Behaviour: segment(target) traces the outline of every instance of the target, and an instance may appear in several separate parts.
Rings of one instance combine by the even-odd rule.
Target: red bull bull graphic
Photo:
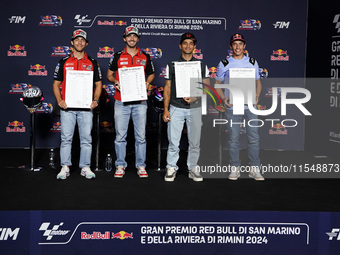
[[[132,232],[130,233],[123,231],[121,231],[117,233],[112,233],[112,239],[116,239],[115,238],[122,240],[129,238],[129,239],[133,239],[133,235],[132,237],[133,233]]]
[[[72,48],[68,46],[55,46],[57,47],[52,47],[53,51],[51,55],[53,57],[64,57],[70,54],[72,50]]]
[[[61,16],[53,15],[48,15],[44,16],[39,17],[41,18],[41,23],[40,21],[39,26],[61,26],[62,24],[62,18]]]
[[[45,65],[35,64],[30,66],[30,70],[28,71],[28,75],[31,76],[47,76],[47,71],[45,67]]]
[[[272,135],[287,135],[287,130],[285,126],[284,127],[281,123],[277,123],[273,125],[269,130],[269,134]]]
[[[22,133],[26,132],[26,129],[23,122],[22,122],[15,120],[16,121],[8,122],[8,126],[6,128],[6,132],[9,133]]]
[[[245,20],[240,20],[241,25],[240,25],[238,29],[241,30],[260,30],[261,28],[261,24],[260,20],[251,19],[247,19]]]
[[[270,59],[272,61],[289,61],[289,56],[287,52],[287,50],[278,49],[278,50],[273,51],[273,52]]]
[[[27,51],[25,51],[25,46],[21,46],[17,44],[13,46],[9,46],[9,50],[7,52],[7,56],[22,57],[26,57],[27,55]]]
[[[112,123],[105,120],[106,121],[101,122],[100,124],[101,130],[100,128],[101,133],[114,133],[114,128]]]
[[[115,25],[122,26],[127,26],[128,25],[127,22],[125,22],[121,20],[116,22],[115,21]]]
[[[99,50],[97,54],[97,58],[112,58],[114,55],[114,48],[112,47],[105,46],[103,47],[99,47]]]

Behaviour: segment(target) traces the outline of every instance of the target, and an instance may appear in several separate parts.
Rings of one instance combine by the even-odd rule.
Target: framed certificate
[[[93,96],[93,71],[66,70],[66,74],[65,97],[65,101],[67,105],[67,108],[82,108],[89,109],[91,105]]]
[[[120,86],[121,97],[121,101],[124,102],[147,100],[147,95],[145,77],[144,68],[143,66],[139,66],[137,67],[119,68],[118,70]]]

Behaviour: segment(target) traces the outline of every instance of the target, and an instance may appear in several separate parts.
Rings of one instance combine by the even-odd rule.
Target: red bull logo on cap
[[[273,50],[273,52],[271,56],[271,61],[289,61],[289,56],[287,50],[277,49],[279,50]]]
[[[30,70],[28,71],[28,75],[31,76],[47,76],[47,71],[45,67],[45,65],[35,64],[30,66]]]
[[[112,239],[118,238],[117,239],[123,240],[128,238],[133,239],[133,235],[132,237],[133,233],[132,232],[130,233],[123,231],[121,231],[117,233],[112,233]]]
[[[25,51],[25,46],[21,46],[17,44],[13,46],[9,46],[9,49],[7,53],[7,56],[13,56],[26,57],[27,55],[27,51]]]
[[[25,126],[24,128],[24,123],[19,121],[15,120],[16,121],[8,122],[8,126],[6,128],[6,132],[11,133],[15,132],[18,133],[22,133],[26,131]]]
[[[106,46],[102,47],[99,47],[99,52],[97,54],[97,58],[112,58],[114,55],[114,48],[112,47],[113,48]]]

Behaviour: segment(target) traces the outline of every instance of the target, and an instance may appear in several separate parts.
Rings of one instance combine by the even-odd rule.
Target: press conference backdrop
[[[305,87],[304,82],[278,84],[270,78],[300,78],[305,76],[305,65],[307,1],[280,0],[276,1],[244,1],[240,2],[230,1],[168,1],[164,2],[146,1],[60,1],[56,2],[38,1],[21,1],[15,0],[0,5],[2,38],[0,44],[2,66],[1,71],[2,85],[0,89],[1,114],[0,127],[1,148],[13,148],[30,147],[30,114],[19,99],[27,86],[37,86],[44,92],[44,105],[36,112],[36,147],[41,148],[58,147],[60,143],[60,119],[47,111],[55,104],[52,87],[54,69],[59,59],[69,54],[71,47],[70,38],[73,31],[78,28],[84,29],[89,35],[89,44],[86,50],[88,54],[98,60],[103,74],[103,86],[109,93],[107,105],[100,115],[100,126],[101,134],[113,135],[113,99],[106,75],[109,59],[118,51],[124,48],[122,36],[125,27],[131,25],[138,27],[141,34],[139,46],[152,57],[156,76],[153,86],[164,86],[164,75],[166,63],[180,55],[178,46],[181,33],[190,32],[195,34],[198,40],[195,57],[207,63],[213,81],[219,61],[230,55],[229,46],[229,39],[232,33],[241,33],[245,36],[247,44],[245,53],[258,61],[261,71],[263,89],[258,108],[265,110],[272,106],[272,87],[284,86]],[[286,116],[282,116],[279,107],[272,115],[262,117],[264,125],[260,129],[261,149],[287,149],[300,150],[304,149],[304,115],[298,108],[292,107],[288,111]],[[208,114],[213,119],[217,115],[210,100],[208,107]],[[284,119],[292,119],[298,124],[294,127],[285,127]],[[275,121],[266,121],[266,119],[275,119]]]

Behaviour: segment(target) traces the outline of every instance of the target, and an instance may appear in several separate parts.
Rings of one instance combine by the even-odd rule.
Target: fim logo
[[[45,67],[45,65],[35,64],[30,66],[30,70],[28,71],[28,75],[31,76],[47,76],[47,71]]]
[[[333,240],[334,237],[337,237],[336,240],[340,240],[340,231],[339,233],[340,229],[338,228],[333,228],[331,232],[327,232],[325,233],[329,236],[329,240]]]
[[[9,18],[10,23],[14,23],[17,24],[21,23],[25,23],[26,16],[11,16],[13,17]]]
[[[275,29],[279,28],[280,29],[284,29],[284,28],[288,29],[290,24],[290,21],[287,22],[283,21],[278,21],[274,24],[273,24]]]
[[[0,241],[7,240],[10,238],[10,239],[15,240],[17,239],[20,229],[21,228],[17,228],[13,230],[10,228],[0,228]]]
[[[59,224],[53,226],[52,229],[49,229],[50,223],[48,222],[44,222],[46,223],[42,223],[39,229],[39,231],[44,231],[43,236],[46,237],[46,240],[50,240],[54,237],[52,236],[63,236],[67,235],[70,231],[71,230],[59,230],[59,226],[60,228],[64,223],[62,222]]]
[[[112,239],[116,239],[115,238],[123,240],[128,238],[133,239],[133,235],[132,237],[133,233],[131,232],[132,233],[128,233],[124,231],[121,231],[117,233],[112,233]]]
[[[24,123],[16,120],[15,121],[9,122],[7,127],[6,128],[6,132],[11,133],[24,133],[26,131],[24,125]]]
[[[21,46],[17,44],[13,46],[10,46],[8,52],[7,51],[7,56],[13,56],[26,57],[27,55],[27,51],[25,51],[25,46]]]

